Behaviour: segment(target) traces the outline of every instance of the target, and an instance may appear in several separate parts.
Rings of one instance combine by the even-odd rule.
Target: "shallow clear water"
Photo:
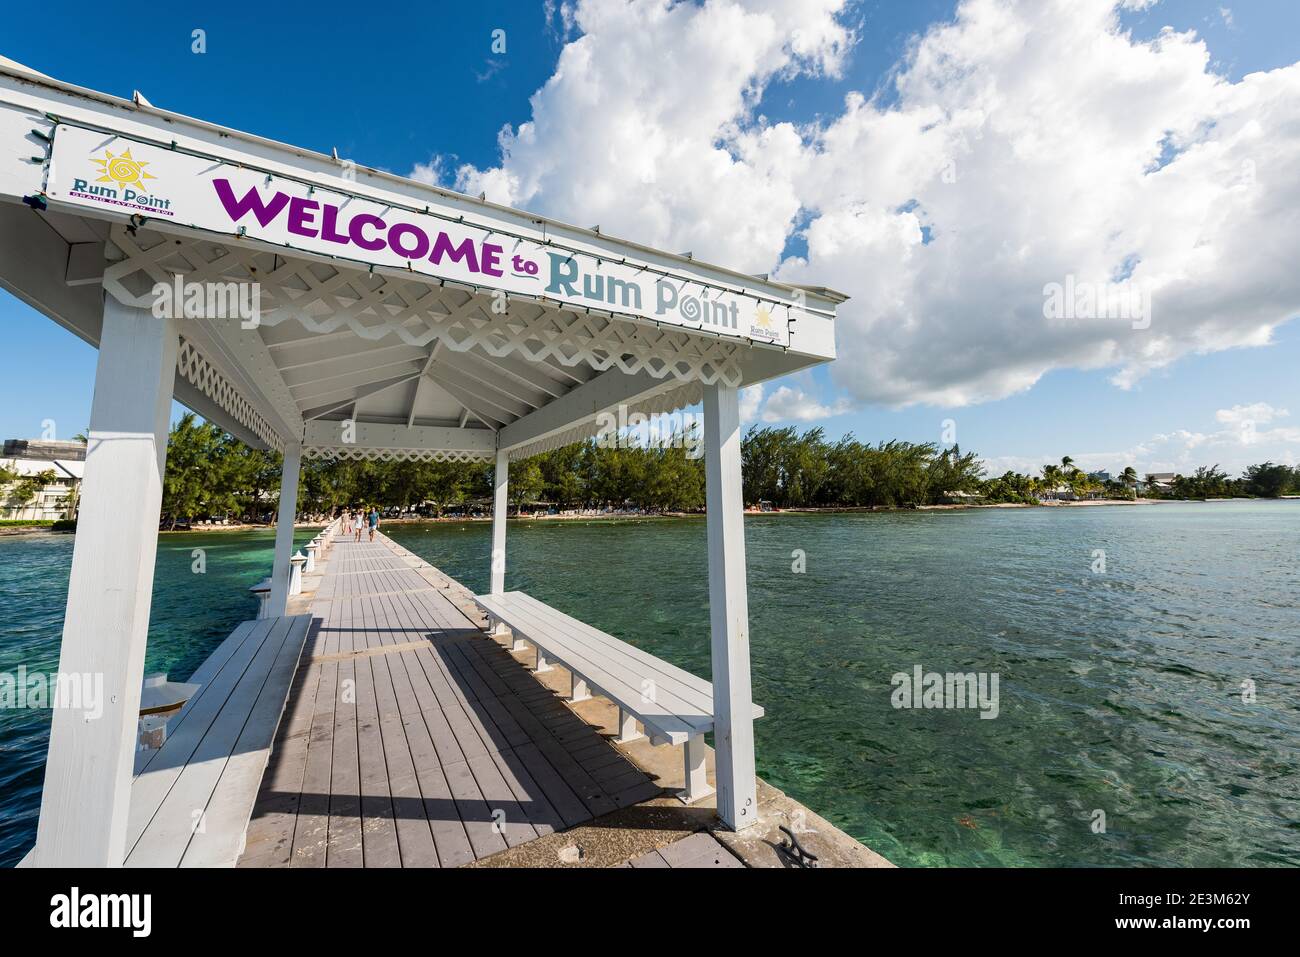
[[[753,517],[746,520],[754,694],[767,713],[756,725],[758,773],[901,865],[1300,865],[1300,501],[1087,508]],[[626,523],[537,522],[509,528],[507,588],[518,588],[705,677],[710,672],[704,523],[687,520]],[[999,673],[1000,717],[985,721],[973,710],[895,710],[890,677],[918,665],[931,670]],[[388,526],[391,536],[478,591],[487,586],[488,528],[478,525]],[[806,574],[791,573],[793,550],[806,552]],[[1243,704],[1241,682],[1256,682],[1257,703]],[[1105,811],[1106,833],[1092,833],[1096,810]],[[1096,549],[1105,550],[1105,573],[1093,573]]]
[[[255,616],[257,603],[247,590],[271,571],[274,530],[169,534],[160,536],[145,673],[165,672],[179,681],[189,676],[239,622]],[[31,672],[51,673],[57,668],[73,541],[71,534],[36,533],[0,537],[0,672],[14,674],[21,665]],[[0,867],[15,864],[34,840],[49,729],[49,711],[0,709]],[[203,550],[207,570],[200,575],[193,571],[196,547]],[[295,533],[295,541],[304,545],[315,533],[302,528]]]
[[[900,865],[1300,865],[1300,501],[886,514],[753,516],[746,521],[754,695],[768,713],[756,725],[758,773]],[[507,588],[519,588],[707,678],[710,668],[704,523],[683,521],[511,523]],[[270,562],[270,532],[163,537],[148,667],[186,675],[253,608],[244,591]],[[0,595],[12,616],[0,654],[0,669],[55,663],[71,540],[44,535],[0,541]],[[0,712],[0,862],[12,861],[33,833],[48,722]],[[927,671],[998,672],[1000,715],[987,721],[972,710],[895,710],[890,676],[919,664]],[[477,591],[487,586],[489,529],[485,523],[389,525],[389,535]],[[208,548],[208,576],[189,574],[189,549]],[[1257,703],[1242,703],[1241,682],[1256,682]],[[806,552],[806,574],[790,571],[795,548]],[[1092,833],[1095,810],[1106,812],[1106,833]],[[1093,572],[1097,549],[1105,550],[1105,573]]]

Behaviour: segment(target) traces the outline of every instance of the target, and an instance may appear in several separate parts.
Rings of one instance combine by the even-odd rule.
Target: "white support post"
[[[706,749],[703,735],[693,735],[683,744],[684,766],[684,788],[679,797],[685,804],[692,804],[713,793],[714,789],[708,785],[706,766]]]
[[[120,867],[125,857],[128,812],[151,601],[171,401],[177,369],[178,332],[174,320],[156,318],[146,309],[124,306],[108,295],[105,299],[77,535],[74,543],[59,665],[60,678],[77,682],[84,695],[80,706],[54,708],[36,844],[31,862],[35,867]],[[85,710],[87,699],[97,704]]]
[[[268,578],[254,586],[250,587],[249,591],[259,600],[258,608],[257,619],[261,620],[269,617],[270,578]]]
[[[506,524],[508,504],[508,455],[505,451],[497,450],[494,474],[494,490],[492,532],[492,545],[490,587],[490,594],[499,595],[504,593],[505,565],[506,559]]]
[[[591,696],[586,680],[570,668],[571,682],[570,701],[574,703],[589,700]]]
[[[551,671],[552,667],[547,661],[544,653],[541,647],[535,644],[535,662],[534,673],[545,673]]]
[[[730,385],[705,385],[703,398],[712,672],[714,704],[715,768],[718,816],[735,831],[757,823],[757,806],[746,582],[738,390]]]
[[[638,729],[637,720],[633,714],[619,707],[619,735],[615,740],[619,743],[627,743],[638,739],[644,736]]]
[[[493,616],[489,616],[489,634],[495,638],[510,638],[509,651],[516,652],[526,650],[528,646],[524,639],[515,632],[502,620]]]
[[[271,594],[268,611],[270,617],[280,617],[286,614],[290,585],[292,551],[301,455],[301,445],[296,442],[286,443],[284,451],[271,583]]]
[[[290,597],[302,594],[302,581],[303,569],[307,560],[305,555],[300,551],[291,558],[291,569],[289,583],[288,594]]]

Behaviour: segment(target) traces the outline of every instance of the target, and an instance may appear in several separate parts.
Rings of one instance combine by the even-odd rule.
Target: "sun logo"
[[[121,154],[115,156],[110,150],[106,150],[104,159],[91,157],[100,167],[103,174],[96,182],[116,182],[120,188],[124,189],[129,186],[144,188],[143,180],[157,178],[142,169],[150,163],[134,160],[129,148]]]
[[[755,317],[755,323],[759,328],[770,331],[773,329],[773,319],[770,310],[765,306],[761,306],[756,310]]]

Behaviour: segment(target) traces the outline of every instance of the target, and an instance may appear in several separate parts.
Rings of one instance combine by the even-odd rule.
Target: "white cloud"
[[[1082,452],[1074,456],[1075,464],[1086,471],[1107,470],[1117,475],[1126,465],[1133,465],[1141,476],[1151,472],[1173,472],[1189,474],[1200,466],[1217,465],[1230,475],[1240,474],[1249,465],[1270,461],[1292,465],[1300,463],[1300,428],[1285,427],[1259,428],[1290,413],[1262,402],[1216,410],[1215,421],[1225,427],[1209,431],[1199,431],[1183,428],[1157,434],[1127,450],[1102,452]],[[1060,460],[1047,453],[1042,456],[1004,456],[985,460],[987,474],[1000,475],[1009,470],[1037,474],[1042,465]]]
[[[1249,465],[1269,461],[1293,464],[1300,460],[1300,429],[1292,428],[1260,429],[1248,421],[1210,432],[1202,432],[1183,429],[1154,436],[1144,445],[1142,455],[1129,457],[1142,463],[1138,467],[1139,472],[1166,471],[1189,473],[1199,466],[1216,464],[1231,475],[1239,474]]]
[[[558,3],[554,0],[543,0],[543,10],[549,36],[555,41],[566,42],[572,37],[576,29],[573,4],[569,2]]]
[[[1051,456],[1040,457],[1008,455],[1004,456],[992,456],[982,459],[985,477],[998,477],[1009,471],[1029,475],[1038,475],[1042,465],[1055,461]]]
[[[1229,409],[1219,409],[1215,415],[1217,421],[1222,423],[1241,426],[1249,423],[1253,425],[1266,424],[1277,418],[1289,416],[1289,411],[1285,409],[1278,409],[1265,402],[1258,402],[1248,405],[1235,405]]]
[[[501,132],[502,165],[485,171],[464,165],[458,172],[457,189],[530,209],[676,251],[688,251],[738,269],[764,272],[777,262],[801,205],[788,173],[800,163],[806,147],[792,126],[763,130],[751,115],[762,88],[779,76],[837,74],[851,37],[835,17],[844,0],[758,0],[672,4],[646,1],[625,3],[581,2],[568,9],[581,36],[564,46],[552,78],[532,97],[532,120]]]
[[[764,388],[762,383],[758,383],[744,388],[739,391],[739,413],[742,424],[751,422],[757,418],[762,401]]]
[[[427,163],[416,163],[407,174],[407,178],[432,186],[445,186],[447,179],[446,162],[443,156],[433,155]]]
[[[1272,329],[1300,309],[1300,276],[1272,251],[1294,246],[1294,210],[1300,191],[1300,67],[1255,74],[1234,85],[1209,72],[1207,49],[1191,35],[1168,32],[1146,45],[1120,33],[1111,4],[1104,0],[1064,3],[970,0],[954,24],[934,28],[919,43],[898,79],[899,105],[890,109],[852,97],[845,112],[821,133],[804,200],[821,212],[808,228],[809,261],[786,263],[781,274],[837,285],[858,296],[841,310],[841,362],[832,368],[838,382],[862,399],[895,404],[926,402],[954,405],[999,398],[1027,388],[1052,368],[1110,368],[1123,388],[1185,355],[1269,342]],[[1104,284],[1131,268],[1131,280],[1151,289],[1153,318],[1148,330],[1125,321],[1043,319],[1043,286],[1073,275],[1080,282]],[[924,245],[922,226],[933,230],[933,242]]]
[[[767,399],[763,407],[762,420],[769,423],[790,421],[808,422],[822,419],[841,414],[849,410],[849,403],[842,399],[832,406],[825,405],[799,389],[784,385],[777,388]]]
[[[743,269],[840,288],[854,297],[840,309],[834,381],[857,402],[957,405],[992,400],[1027,389],[1053,368],[1107,369],[1124,389],[1184,356],[1270,343],[1274,328],[1300,312],[1300,272],[1292,264],[1300,195],[1300,65],[1249,75],[1235,84],[1212,72],[1206,45],[1192,34],[1166,31],[1150,42],[1136,42],[1119,27],[1116,0],[964,0],[953,22],[935,26],[913,44],[895,79],[895,102],[850,93],[841,111],[806,127],[767,122],[756,109],[766,88],[781,77],[837,75],[855,38],[843,23],[843,0],[707,0],[702,5],[641,0],[609,4],[590,0],[568,8],[579,36],[563,49],[554,76],[532,97],[532,119],[501,134],[502,163],[493,169],[460,168],[458,188],[511,203]],[[1044,319],[1043,286],[1069,277],[1100,286],[1127,279],[1152,291],[1151,328],[1137,329],[1128,321]],[[807,240],[808,257],[781,261],[782,250],[796,230]],[[1147,8],[1150,0],[1126,0],[1127,8]]]

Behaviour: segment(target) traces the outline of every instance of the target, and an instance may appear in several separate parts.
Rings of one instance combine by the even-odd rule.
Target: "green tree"
[[[234,498],[232,487],[239,477],[229,475],[228,456],[223,453],[223,445],[228,438],[223,431],[211,423],[199,422],[195,413],[185,413],[170,430],[166,468],[163,481],[162,518],[173,529],[177,524],[228,510]]]
[[[1130,465],[1125,468],[1120,476],[1121,483],[1128,489],[1132,490],[1132,497],[1136,498],[1136,486],[1138,478],[1137,473],[1134,467]]]
[[[55,482],[58,477],[52,468],[25,476],[15,471],[4,469],[0,477],[0,485],[13,482],[8,494],[8,506],[17,510],[19,515],[44,487]]]
[[[1261,464],[1249,466],[1243,476],[1243,489],[1247,494],[1271,498],[1276,498],[1300,488],[1300,470],[1290,468],[1285,465],[1266,462]]]
[[[539,500],[545,484],[540,466],[533,458],[510,463],[508,478],[508,493],[510,502],[514,504],[517,509]]]

